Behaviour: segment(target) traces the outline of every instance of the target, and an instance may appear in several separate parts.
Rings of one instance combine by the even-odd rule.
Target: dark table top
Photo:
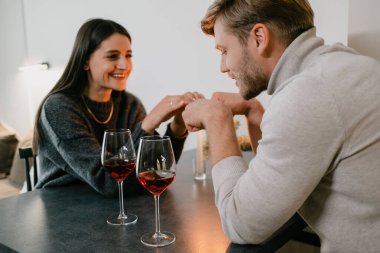
[[[139,218],[137,224],[126,226],[114,226],[106,224],[106,219],[110,214],[118,212],[119,199],[104,197],[85,185],[76,185],[64,187],[37,190],[16,196],[0,200],[0,252],[49,252],[151,252],[160,253],[169,252],[192,253],[203,253],[233,252],[233,245],[223,233],[219,216],[214,203],[214,192],[211,179],[210,168],[207,169],[207,179],[203,181],[194,181],[192,175],[192,161],[195,157],[195,151],[185,151],[178,164],[177,176],[174,182],[160,197],[161,230],[173,232],[176,236],[176,241],[171,245],[159,248],[151,248],[143,245],[140,241],[140,236],[146,232],[154,232],[154,201],[153,196],[149,194],[124,198],[125,211],[136,214]],[[237,246],[235,252],[243,252],[241,246]],[[127,177],[125,184],[129,183]]]

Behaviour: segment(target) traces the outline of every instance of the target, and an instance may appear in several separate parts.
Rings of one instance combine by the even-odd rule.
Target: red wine
[[[175,173],[171,171],[147,171],[139,173],[138,181],[152,194],[155,195],[160,195],[173,181],[175,177]]]
[[[134,172],[135,166],[136,164],[134,160],[127,161],[119,159],[110,159],[105,161],[103,166],[104,166],[113,178],[120,182],[124,181],[133,170]]]

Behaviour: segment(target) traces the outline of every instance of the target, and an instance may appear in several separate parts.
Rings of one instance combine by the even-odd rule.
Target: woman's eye
[[[119,55],[117,54],[111,54],[113,55],[108,55],[107,58],[112,59],[118,59],[119,57]]]
[[[120,59],[122,57],[128,58],[126,59],[132,58],[132,54],[129,53],[124,55],[122,54],[110,54],[106,56],[106,58],[113,61],[116,60]]]

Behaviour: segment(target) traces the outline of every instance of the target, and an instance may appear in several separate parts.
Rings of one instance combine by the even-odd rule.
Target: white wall
[[[26,86],[22,82],[17,69],[24,60],[26,53],[26,46],[23,27],[22,4],[22,0],[0,0],[0,121],[3,121],[20,131],[25,131],[24,125],[29,125],[29,113],[26,106],[22,106],[29,101],[28,92],[25,91]]]
[[[349,0],[310,0],[310,3],[315,13],[315,17],[314,21],[317,28],[317,35],[325,39],[325,43],[330,44],[340,42],[347,45],[347,33],[348,29],[349,9]]]
[[[380,6],[380,1],[376,0],[350,0],[349,14],[348,45],[363,54],[368,55],[380,61],[380,18],[379,14]]]
[[[32,103],[25,112],[32,119],[39,103],[61,74],[70,54],[76,33],[80,26],[85,20],[95,17],[110,18],[124,25],[130,32],[132,36],[132,42],[134,70],[127,84],[127,89],[142,99],[148,111],[161,99],[168,94],[180,94],[190,90],[196,90],[208,96],[218,89],[236,91],[235,87],[230,80],[219,73],[219,56],[214,49],[213,40],[203,35],[199,27],[199,22],[211,1],[200,0],[194,1],[173,1],[165,0],[161,1],[143,0],[138,1],[126,0],[79,0],[28,0],[23,2],[25,6],[26,34],[28,48],[27,57],[28,63],[35,63],[45,61],[51,62],[52,70],[35,73],[21,73],[24,86],[31,90],[29,96]],[[24,121],[21,125],[16,123],[13,127],[26,131],[31,125],[32,120]],[[17,105],[20,101],[10,101],[7,103]],[[10,115],[6,115],[5,119],[9,122]]]
[[[24,133],[32,127],[35,111],[42,98],[58,79],[69,56],[77,30],[85,20],[95,17],[110,18],[124,25],[132,35],[134,70],[127,84],[127,89],[140,97],[149,111],[161,98],[168,94],[179,94],[191,90],[197,90],[209,97],[215,90],[237,91],[233,81],[219,72],[219,54],[214,48],[214,39],[203,35],[199,27],[199,22],[212,0],[177,1],[163,0],[159,1],[149,0],[39,0],[0,0],[0,48],[1,52],[0,63],[0,119],[17,129],[20,133]],[[310,0],[315,12],[315,20],[318,35],[325,37],[328,44],[337,41],[347,44],[347,32],[358,23],[361,28],[362,23],[375,25],[380,19],[377,14],[378,8],[371,8],[372,1],[368,0],[368,9],[354,7],[349,9],[349,4],[354,5],[355,0]],[[52,66],[50,70],[31,73],[17,72],[17,67],[22,64],[29,64],[48,60]],[[360,11],[366,12],[359,15],[369,17],[369,20],[351,18]],[[187,143],[188,148],[195,147],[195,137],[193,134]],[[22,7],[24,5],[26,37],[24,37]],[[265,102],[267,97],[262,95],[261,99]],[[366,48],[366,43],[361,45]]]

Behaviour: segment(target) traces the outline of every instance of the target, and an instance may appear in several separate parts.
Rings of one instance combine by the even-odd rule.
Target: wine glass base
[[[112,215],[109,218],[108,216],[107,223],[110,225],[129,225],[134,224],[136,223],[138,218],[136,215],[127,213],[124,217],[119,215],[120,214]]]
[[[169,232],[162,232],[158,233],[147,233],[142,235],[141,240],[142,243],[147,246],[154,247],[160,247],[169,245],[176,241],[175,240],[175,235]]]

